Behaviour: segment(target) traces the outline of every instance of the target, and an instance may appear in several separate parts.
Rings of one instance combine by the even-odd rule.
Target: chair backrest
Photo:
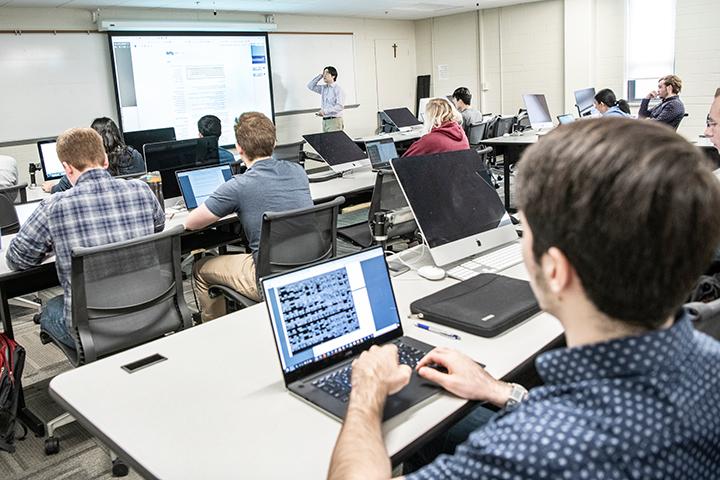
[[[13,203],[6,195],[0,195],[0,231],[2,235],[17,233],[19,230],[19,222],[17,213]]]
[[[273,152],[273,157],[278,160],[283,160],[292,161],[296,163],[301,163],[303,147],[306,141],[302,140],[300,141],[286,144],[276,145]]]
[[[397,212],[405,209],[409,210],[409,206],[393,171],[387,170],[380,170],[377,174],[375,185],[372,196],[369,211],[368,221],[370,226],[374,220],[375,213],[380,211],[389,212],[393,211]],[[388,229],[388,239],[414,233],[417,229],[417,225],[414,219],[402,223],[394,225]]]
[[[683,306],[697,316],[697,318],[694,324],[697,329],[711,336],[716,339],[720,340],[720,298],[707,303],[695,302],[686,304]]]
[[[6,196],[8,198],[14,203],[27,203],[27,182],[22,184],[9,186],[0,188],[0,195]]]
[[[340,206],[345,202],[344,197],[338,197],[332,201],[306,208],[280,212],[266,212],[263,217],[260,240],[256,262],[256,272],[257,278],[288,270],[336,256],[337,232],[337,220]]]
[[[487,128],[489,122],[481,122],[470,125],[468,128],[468,141],[471,146],[476,146],[480,144],[485,137],[486,132]]]
[[[180,234],[184,231],[181,225],[166,231],[127,241],[89,248],[73,248],[72,253],[72,305],[71,334],[76,339],[76,356],[64,349],[71,361],[77,366],[150,341],[191,326],[191,315],[185,303],[183,292],[180,253]]]

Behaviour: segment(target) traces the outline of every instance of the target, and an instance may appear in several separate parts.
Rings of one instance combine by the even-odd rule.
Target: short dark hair
[[[562,251],[574,268],[590,301],[602,312],[612,318],[637,327],[652,329],[659,327],[682,303],[692,287],[709,263],[715,249],[720,243],[720,223],[716,214],[720,209],[720,186],[701,151],[672,130],[655,123],[623,118],[603,118],[562,125],[525,151],[519,166],[517,191],[518,202],[532,231],[534,259],[537,263],[549,248],[556,247]]]
[[[276,130],[275,126],[269,118],[262,113],[258,112],[245,112],[236,120],[235,129],[235,133],[237,144],[242,148],[249,159],[252,160],[271,156],[273,152],[276,140]]]
[[[682,80],[678,76],[674,75],[667,75],[659,79],[659,82],[662,82],[664,85],[672,87],[674,95],[680,93],[682,86]]]
[[[205,115],[199,119],[198,124],[198,130],[200,134],[204,137],[220,137],[221,133],[221,122],[219,118],[213,115]]]
[[[326,69],[331,76],[332,76],[334,81],[337,80],[338,74],[337,70],[335,67],[331,66],[327,66],[324,68],[324,72]]]
[[[468,88],[464,87],[456,88],[452,95],[455,99],[463,101],[463,104],[470,105],[471,103],[472,96]]]
[[[617,106],[619,109],[625,113],[630,114],[630,109],[629,105],[627,101],[623,99],[617,99],[614,92],[610,89],[603,89],[598,91],[594,97],[596,102],[601,103],[609,107]]]
[[[105,159],[105,150],[102,139],[99,133],[91,128],[73,128],[64,132],[57,138],[56,149],[59,160],[68,164],[81,171],[91,167],[96,167],[103,166]]]

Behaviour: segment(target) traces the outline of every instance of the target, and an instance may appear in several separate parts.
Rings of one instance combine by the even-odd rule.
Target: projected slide
[[[271,81],[266,34],[240,35],[225,34],[221,35],[135,35],[119,34],[111,36],[116,88],[123,131],[127,132],[159,128],[174,127],[178,140],[198,137],[197,122],[200,117],[209,114],[216,115],[222,122],[222,135],[219,141],[221,145],[234,144],[233,124],[236,117],[247,111],[260,111],[272,119]]]

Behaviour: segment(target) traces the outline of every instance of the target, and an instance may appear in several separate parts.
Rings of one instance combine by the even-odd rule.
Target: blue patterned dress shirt
[[[6,255],[7,265],[14,270],[24,270],[40,264],[47,255],[54,252],[57,272],[64,294],[64,312],[66,325],[71,317],[71,252],[74,247],[90,247],[128,240],[161,231],[164,227],[165,215],[156,198],[147,185],[138,180],[115,179],[103,168],[88,170],[79,177],[74,188],[54,194],[42,202],[30,216],[10,244]]]
[[[322,74],[316,76],[308,83],[307,88],[321,95],[321,109],[323,113],[323,118],[327,118],[342,117],[344,108],[345,95],[341,87],[336,82],[331,85],[323,84],[321,85],[317,83],[322,79]]]
[[[693,329],[690,313],[682,312],[671,328],[633,337],[627,337],[598,344],[552,351],[537,357],[536,366],[546,385],[532,389],[527,400],[513,410],[501,413],[483,427],[472,433],[466,442],[458,446],[453,456],[441,455],[433,463],[410,475],[408,479],[644,479],[720,479],[720,343]]]

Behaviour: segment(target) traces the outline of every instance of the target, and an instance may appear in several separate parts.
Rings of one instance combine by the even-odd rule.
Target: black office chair
[[[0,195],[0,231],[2,235],[7,235],[17,233],[20,227],[17,213],[12,200],[8,196],[4,195]]]
[[[694,323],[696,329],[711,336],[716,339],[720,340],[720,298],[707,303],[696,302],[685,304],[684,307],[690,310],[697,317]]]
[[[191,326],[191,316],[184,299],[180,266],[180,235],[184,230],[181,225],[169,230],[135,239],[96,247],[73,249],[71,274],[72,290],[72,305],[71,332],[75,345],[71,347],[61,342],[43,329],[40,333],[42,344],[52,343],[59,347],[74,366],[79,366],[156,339]],[[46,423],[48,436],[45,442],[45,454],[53,454],[59,452],[59,441],[54,435],[54,430],[75,420],[68,412]],[[117,459],[113,459],[113,473],[121,476],[126,467]]]
[[[278,160],[284,160],[291,161],[302,164],[304,158],[302,153],[305,141],[301,140],[302,141],[285,144],[276,145],[273,152],[273,157]]]
[[[481,145],[482,142],[486,137],[487,128],[489,123],[490,122],[484,121],[472,124],[468,128],[467,134],[469,143],[472,148],[476,148]]]
[[[331,258],[336,257],[337,220],[340,207],[346,200],[341,196],[332,201],[306,208],[280,212],[267,212],[263,214],[260,241],[256,261],[256,276],[258,280],[263,277]],[[229,311],[254,305],[259,301],[241,294],[226,285],[211,285],[208,292],[211,298],[224,296]]]
[[[0,188],[0,194],[7,197],[14,203],[21,203],[19,204],[27,203],[27,182],[22,184],[6,187]]]
[[[401,189],[393,172],[389,170],[381,170],[377,174],[370,205],[367,222],[338,229],[339,236],[365,249],[373,244],[372,225],[375,219],[375,212],[396,213],[406,212],[410,215],[405,215],[405,221],[394,223],[387,228],[387,239],[402,238],[410,238],[414,236],[417,226]]]

